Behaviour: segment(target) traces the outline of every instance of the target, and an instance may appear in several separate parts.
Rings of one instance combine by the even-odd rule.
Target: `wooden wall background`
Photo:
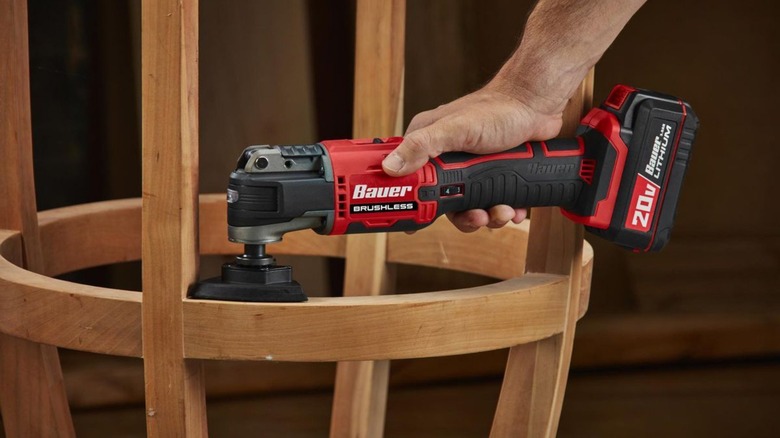
[[[780,355],[780,232],[777,228],[780,150],[776,143],[780,30],[774,25],[780,6],[769,0],[710,2],[697,0],[648,0],[596,67],[596,100],[603,99],[613,84],[621,82],[675,94],[690,100],[702,121],[671,244],[659,255],[632,255],[592,237],[596,259],[590,311],[578,331],[574,357],[574,368],[615,367],[667,363],[685,363]],[[241,149],[257,143],[295,143],[350,135],[354,4],[350,1],[285,0],[235,1],[201,0],[201,191],[223,192],[227,175]],[[71,201],[60,199],[61,174],[48,170],[76,156],[101,158],[97,164],[84,159],[81,184],[89,194],[78,193],[77,202],[140,195],[138,103],[138,2],[68,0],[61,16],[31,7],[31,32],[49,37],[31,39],[33,72],[33,119],[40,206],[54,207]],[[510,0],[409,0],[405,119],[475,89],[486,81],[515,47],[531,2]],[[66,381],[75,407],[142,403],[142,371],[140,361],[65,352]],[[214,397],[261,391],[326,387],[333,383],[332,365],[212,363],[208,369],[209,394]],[[393,363],[394,384],[494,375],[502,371],[504,352],[458,358]],[[297,275],[324,290],[336,287],[339,263],[295,259]],[[403,269],[402,288],[431,289],[485,280]],[[130,265],[83,277],[82,281],[137,288],[138,267]],[[81,98],[61,97],[59,106],[49,104],[55,96],[41,91],[63,76],[78,82]],[[81,130],[65,139],[51,132],[73,116]],[[62,53],[60,64],[72,70],[44,63],[52,53]],[[54,33],[50,25],[62,16],[70,25]]]

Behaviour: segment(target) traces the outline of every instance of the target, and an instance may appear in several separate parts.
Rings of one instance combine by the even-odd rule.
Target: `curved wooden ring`
[[[568,277],[543,274],[522,275],[524,244],[527,234],[527,225],[483,232],[483,236],[449,233],[437,251],[418,250],[447,230],[444,224],[437,224],[413,237],[396,234],[388,238],[388,261],[460,270],[509,279],[498,283],[471,289],[375,297],[313,298],[307,303],[290,305],[186,300],[184,308],[185,356],[193,358],[310,361],[390,359],[449,355],[496,349],[544,338],[563,330]],[[141,293],[72,283],[48,277],[75,270],[140,259],[140,199],[132,199],[81,205],[39,213],[42,246],[45,255],[58,254],[46,260],[44,276],[21,269],[12,262],[20,260],[21,240],[18,231],[0,231],[0,332],[38,342],[72,349],[124,356],[141,357]],[[204,254],[234,254],[239,249],[224,238],[225,220],[223,195],[203,195],[200,202],[201,248]],[[344,257],[344,238],[324,237],[308,231],[290,234],[274,248],[276,253]],[[495,264],[474,263],[476,248],[487,248],[500,256]],[[586,243],[583,274],[589,276],[593,252]],[[587,292],[580,306],[580,315],[586,311]],[[590,281],[583,281],[585,292]]]

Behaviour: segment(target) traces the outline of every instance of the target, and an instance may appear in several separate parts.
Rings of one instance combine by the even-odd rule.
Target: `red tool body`
[[[582,121],[575,138],[528,142],[500,153],[483,155],[460,152],[446,153],[432,159],[413,174],[401,177],[390,177],[382,171],[381,161],[402,142],[402,137],[349,140],[333,140],[307,145],[251,146],[242,153],[228,185],[228,233],[230,240],[245,244],[246,251],[234,264],[226,265],[217,292],[197,290],[196,297],[225,299],[225,289],[229,299],[254,300],[249,291],[258,285],[280,284],[291,281],[289,273],[282,273],[265,251],[265,244],[279,241],[286,232],[310,227],[320,234],[339,234],[420,230],[445,213],[488,208],[502,203],[514,207],[560,206],[567,217],[586,226],[587,230],[633,251],[658,251],[668,242],[674,220],[676,206],[699,121],[689,105],[676,97],[625,86],[616,86],[601,107],[592,109]],[[237,284],[248,285],[245,292],[236,293]]]

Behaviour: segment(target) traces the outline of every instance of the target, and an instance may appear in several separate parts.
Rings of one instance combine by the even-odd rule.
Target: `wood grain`
[[[140,293],[78,285],[35,275],[0,260],[0,285],[9,290],[20,287],[26,299],[17,299],[7,293],[1,296],[8,300],[0,303],[0,317],[14,315],[11,319],[0,318],[0,326],[4,331],[19,326],[19,315],[24,315],[25,326],[39,327],[31,332],[19,332],[19,336],[34,335],[36,340],[68,348],[107,354],[141,357],[140,313]],[[112,263],[140,256],[140,198],[81,205],[46,211],[39,214],[43,248],[68,248],[53,260],[56,266],[63,266],[56,259],[65,258],[69,267],[75,269]],[[219,364],[220,373],[209,372],[209,386],[214,395],[331,387],[333,371],[323,372],[320,364],[310,371],[296,363],[291,373],[289,365],[261,369],[256,378],[235,380],[235,376],[250,373],[242,370],[251,364],[212,362],[211,370]],[[143,382],[143,369],[135,370],[119,365],[128,362],[118,359],[111,362],[112,370],[103,370],[97,365],[67,376],[68,392],[76,407],[134,403],[143,400],[143,391],[131,388],[133,381]],[[596,350],[597,362],[585,361],[590,366],[609,364],[615,348],[633,352],[624,359],[633,362],[652,359],[653,352],[662,349],[668,355],[680,355],[691,343],[668,345],[674,332],[643,331],[646,326],[641,319],[632,322],[630,331],[620,330],[629,344],[632,336],[644,336],[646,348],[612,344],[607,334],[616,330],[619,325],[600,326],[598,331],[590,332],[585,324],[585,339],[578,344],[583,351]],[[489,355],[444,358],[418,366],[400,365],[406,377],[395,379],[397,383],[422,382],[498,374],[506,359],[506,353],[496,352]],[[202,241],[223,242],[225,223],[224,196],[220,195],[201,195],[201,211],[213,212],[201,216]],[[307,239],[308,232],[303,231],[285,236],[287,251],[296,255],[321,252],[322,246],[314,246]],[[19,235],[13,232],[0,233],[0,255],[9,261],[22,256]],[[470,252],[456,251],[447,259],[432,257],[428,262],[431,266],[451,269],[464,264],[471,256]],[[740,332],[750,339],[766,339],[758,335],[770,327],[752,319]],[[526,241],[527,226],[516,226],[501,232],[506,242]],[[584,248],[582,289],[587,289],[587,279],[592,268],[592,251],[587,243]],[[694,337],[693,333],[706,327],[703,319],[700,324],[692,326],[691,342],[698,340],[709,343],[710,337]],[[722,345],[720,354],[726,354],[738,345],[748,345],[735,339],[736,344]],[[311,234],[323,242],[344,241],[339,237],[327,237]],[[767,345],[752,343],[749,351],[759,351]],[[432,228],[451,229],[451,225],[442,221]],[[132,245],[121,250],[114,247],[119,243]],[[700,356],[708,351],[705,344],[700,349]],[[653,326],[661,329],[674,321]],[[127,226],[105,227],[101,223]],[[210,249],[201,244],[201,249],[207,253]],[[287,239],[300,233],[302,238]],[[743,326],[731,324],[733,330]]]
[[[583,227],[568,220],[556,208],[535,208],[532,213],[533,219],[530,226],[526,271],[531,272],[545,272],[567,276],[569,282],[564,329],[560,333],[538,342],[532,346],[518,346],[510,349],[505,376],[491,432],[493,437],[518,436],[556,436],[569,368],[576,323],[580,313],[583,246]],[[561,136],[572,136],[584,111],[588,110],[592,98],[593,70],[570,100],[564,112]],[[528,391],[529,381],[533,389]]]
[[[510,224],[500,229],[490,229],[485,227],[473,233],[462,233],[456,230],[446,217],[441,217],[428,227],[411,235],[403,233],[391,233],[388,237],[387,257],[389,262],[448,269],[482,275],[500,279],[506,279],[522,276],[524,272],[529,225],[530,221],[525,221],[520,224]]]
[[[384,359],[383,361],[358,361],[340,362],[337,367],[336,376],[336,385],[334,391],[334,399],[330,422],[330,437],[381,437],[384,433],[390,362]]]
[[[353,138],[393,136],[401,133],[403,119],[403,87],[405,36],[406,0],[358,0],[356,8],[356,32]],[[379,437],[383,436],[388,379],[390,363],[359,363],[339,364],[337,371],[330,433],[331,437]],[[344,296],[375,295],[391,292],[394,275],[386,260],[387,233],[347,236]]]
[[[198,260],[197,221],[198,171],[198,73],[197,67],[198,33],[198,0],[144,0],[142,4],[142,153],[143,185],[142,231],[143,295],[142,317],[146,396],[147,432],[150,437],[207,436],[202,366],[201,362],[185,360],[183,356],[183,314],[182,303],[190,284],[197,280]]]
[[[38,230],[33,169],[29,71],[27,1],[23,0],[3,0],[0,4],[0,122],[0,215],[0,229],[20,230],[23,237],[22,255],[14,261],[34,272],[43,272],[44,266]],[[6,433],[10,437],[34,436],[39,437],[71,437],[75,434],[67,402],[57,350],[53,347],[6,335],[4,329],[0,335],[0,408]],[[10,309],[3,309],[2,316],[7,316]],[[22,327],[22,331],[31,331],[31,327]]]
[[[86,268],[135,260],[139,260],[141,256],[141,199],[135,198],[77,205],[39,212],[41,243],[44,254],[51,254],[45,260],[43,275],[54,276]]]
[[[402,129],[403,100],[406,3],[405,0],[358,0],[357,5],[356,25],[355,82],[353,133],[355,138],[391,135],[399,134]]]
[[[18,252],[19,234],[0,230],[0,286],[3,292],[0,302],[0,331],[34,341],[74,349],[109,354],[141,357],[141,335],[140,331],[141,311],[141,298],[139,293],[82,285],[42,276],[20,268],[12,263],[14,253]]]
[[[219,302],[200,300],[185,300],[185,353],[188,358],[300,361],[377,360],[449,355],[496,349],[544,338],[562,330],[568,285],[566,277],[548,274],[530,274],[523,277],[475,288],[404,295],[358,296],[334,298],[312,298],[306,303],[286,304]]]
[[[345,362],[338,365],[335,379],[334,398],[330,435],[334,437],[379,437],[383,435],[388,382],[390,365],[388,361],[372,362]],[[374,296],[390,292],[394,289],[394,269],[387,264],[386,256],[387,234],[379,234],[351,235],[346,238],[346,260],[344,284],[344,297],[367,295]]]

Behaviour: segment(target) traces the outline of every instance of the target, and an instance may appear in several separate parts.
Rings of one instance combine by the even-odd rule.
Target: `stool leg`
[[[338,363],[331,421],[330,437],[379,437],[383,436],[388,381],[390,365],[389,361],[355,361]],[[386,263],[386,250],[387,234],[381,234],[348,236],[346,254],[345,286],[344,295],[377,295],[391,291],[394,285],[394,273]]]
[[[580,301],[583,239],[583,227],[568,220],[555,208],[536,208],[531,215],[526,272],[561,274],[569,277],[569,292],[563,332],[529,345],[516,346],[510,349],[505,375],[490,437],[552,437],[556,436],[566,386]],[[592,99],[593,75],[592,70],[572,98],[564,111],[562,135],[572,135],[582,115],[588,108]]]
[[[44,345],[6,335],[0,335],[0,405],[6,437],[75,437],[75,431],[71,419],[63,381],[57,349],[48,345]]]
[[[198,82],[198,0],[142,0],[142,166],[143,170],[142,239],[143,289],[142,320],[147,436],[152,437],[207,437],[206,404],[202,361],[184,359],[183,304],[188,286],[197,280],[198,260]]]
[[[558,334],[531,344],[512,347],[509,354],[505,375],[490,437],[552,437],[556,435],[567,381],[577,319],[579,314],[583,227],[568,222],[559,212],[549,209],[535,209],[531,226],[537,237],[529,240],[529,269],[538,263],[537,257],[543,258],[544,269],[569,276],[569,293],[563,333]],[[544,240],[551,250],[533,250],[539,240]]]
[[[536,377],[537,367],[537,353],[539,346],[539,342],[515,346],[510,349],[504,380],[502,386],[490,436],[495,437],[515,437],[542,436],[534,432],[531,422],[531,411],[538,410],[534,404],[546,404],[539,400],[541,391],[536,392],[537,385],[541,383]],[[549,391],[543,395],[549,398]]]
[[[24,238],[24,260],[21,255],[14,262],[34,272],[43,272],[44,267],[39,238],[32,161],[32,144],[29,81],[29,65],[27,0],[2,0],[0,4],[0,56],[3,60],[0,66],[0,160],[0,228],[21,231]],[[0,405],[7,437],[74,437],[75,433],[70,415],[57,349],[53,347],[2,334],[0,338]]]
[[[337,370],[330,435],[332,437],[382,437],[384,429],[388,382],[390,361],[356,361],[339,363]]]
[[[402,117],[406,0],[358,0],[356,14],[355,94],[353,137],[357,138],[398,135],[401,131]],[[390,365],[388,361],[342,362],[338,366],[330,433],[332,437],[379,437],[383,435],[388,378]],[[386,262],[387,234],[348,236],[347,243],[344,295],[376,295],[393,291],[393,274]]]

